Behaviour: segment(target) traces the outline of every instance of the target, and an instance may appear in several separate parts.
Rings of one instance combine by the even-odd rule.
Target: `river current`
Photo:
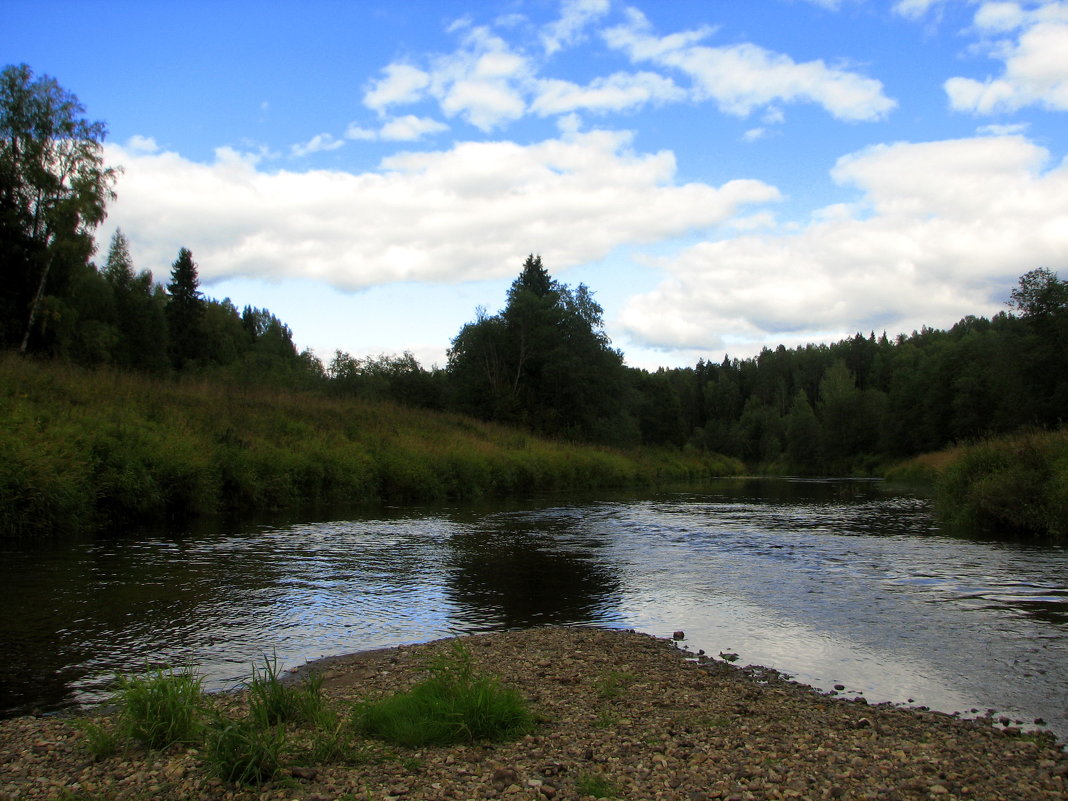
[[[0,715],[57,710],[101,700],[116,672],[136,672],[150,665],[196,665],[211,690],[233,687],[266,657],[287,668],[327,655],[468,634],[553,624],[631,628],[665,637],[683,629],[683,647],[712,656],[737,654],[737,664],[767,665],[827,691],[842,686],[841,694],[974,715],[989,711],[1029,725],[1039,718],[1061,739],[1068,740],[1068,548],[949,537],[937,529],[927,499],[886,490],[878,481],[730,480],[700,491],[587,499],[552,498],[497,506],[393,509],[360,518],[163,532],[130,532],[84,541],[0,551],[0,643],[7,663],[0,673]]]

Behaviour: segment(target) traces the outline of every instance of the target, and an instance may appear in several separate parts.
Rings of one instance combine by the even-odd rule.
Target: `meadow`
[[[0,356],[0,522],[0,537],[36,538],[126,524],[275,510],[306,511],[335,507],[529,495],[550,491],[649,486],[742,473],[741,461],[712,454],[674,449],[618,450],[540,438],[514,428],[476,421],[458,414],[418,410],[390,403],[331,397],[323,393],[185,376],[159,377],[22,358],[10,353]]]

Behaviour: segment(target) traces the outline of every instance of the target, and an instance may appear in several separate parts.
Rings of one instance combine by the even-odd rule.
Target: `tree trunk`
[[[20,348],[20,353],[26,353],[32,329],[35,323],[40,303],[43,296],[53,256],[50,248],[42,273],[40,281],[31,306],[27,324]]]

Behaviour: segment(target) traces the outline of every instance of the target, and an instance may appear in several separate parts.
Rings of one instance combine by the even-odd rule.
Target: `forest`
[[[290,328],[269,311],[204,296],[193,252],[181,247],[164,281],[134,264],[124,232],[116,231],[101,262],[97,264],[93,233],[105,217],[120,168],[103,164],[104,123],[85,120],[82,104],[53,80],[20,64],[0,73],[0,347],[32,358],[179,380],[185,378],[281,389],[455,413],[520,428],[550,439],[618,448],[658,447],[719,454],[743,461],[750,470],[786,474],[871,474],[910,456],[1021,429],[1057,429],[1068,406],[1068,284],[1049,268],[1037,267],[1019,278],[1004,311],[991,318],[967,316],[947,330],[926,328],[909,333],[861,332],[835,343],[766,349],[754,358],[699,361],[692,367],[651,371],[630,367],[606,335],[602,311],[590,287],[570,287],[553,278],[538,254],[526,257],[497,314],[480,308],[453,338],[445,367],[423,368],[410,353],[361,359],[338,350],[326,363],[310,351],[298,352]]]

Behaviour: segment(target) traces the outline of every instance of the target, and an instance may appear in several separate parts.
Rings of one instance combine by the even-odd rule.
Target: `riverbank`
[[[495,798],[524,799],[580,798],[586,790],[621,799],[928,799],[1063,799],[1068,787],[1068,757],[1046,739],[1002,732],[986,723],[960,720],[938,713],[887,707],[828,697],[771,671],[698,660],[667,641],[636,633],[584,628],[545,628],[465,638],[476,668],[517,688],[540,721],[535,731],[516,741],[408,750],[362,742],[348,763],[317,764],[293,754],[279,779],[251,789],[227,784],[206,772],[197,749],[177,746],[162,752],[127,751],[94,763],[76,726],[60,718],[20,718],[0,723],[0,799],[60,799],[94,801],[193,799],[422,800]],[[449,640],[328,659],[309,668],[321,672],[329,702],[340,710],[356,700],[404,690],[421,678],[427,657],[451,647]],[[240,695],[219,702],[240,706]]]
[[[457,415],[318,393],[205,380],[158,377],[34,361],[9,353],[0,357],[0,538],[35,539],[111,526],[273,510],[312,513],[320,509],[529,495],[549,491],[638,487],[742,473],[742,463],[725,457],[677,450],[617,450],[542,439],[513,428],[489,424]]]
[[[919,482],[933,487],[937,517],[951,530],[966,533],[1058,543],[1068,542],[1068,427],[1055,430],[1027,430],[960,445],[941,451],[918,456],[894,466],[886,472],[886,479]]]

